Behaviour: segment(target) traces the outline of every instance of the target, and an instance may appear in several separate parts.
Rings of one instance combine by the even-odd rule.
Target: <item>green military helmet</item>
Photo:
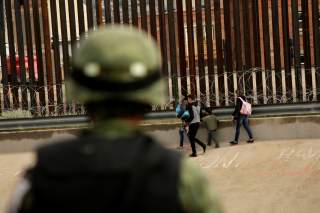
[[[97,29],[96,31],[90,31],[87,38],[81,41],[79,47],[74,50],[73,62],[73,69],[71,74],[71,78],[67,85],[68,95],[71,99],[79,101],[83,103],[96,102],[112,99],[118,99],[129,101],[138,102],[151,105],[156,104],[162,104],[166,102],[166,85],[160,75],[161,59],[161,54],[156,44],[147,34],[129,26],[111,25]]]

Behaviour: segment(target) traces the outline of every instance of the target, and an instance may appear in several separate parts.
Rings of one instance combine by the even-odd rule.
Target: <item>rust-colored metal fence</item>
[[[70,70],[70,57],[72,57],[72,46],[76,46],[81,37],[85,37],[88,30],[104,25],[116,23],[133,25],[148,32],[157,42],[161,50],[163,58],[162,71],[168,83],[168,104],[159,108],[164,109],[180,99],[181,94],[192,93],[205,105],[213,107],[233,106],[236,89],[242,89],[254,104],[268,104],[318,101],[320,97],[320,34],[319,0],[145,0],[15,0],[0,0],[0,31],[1,89],[0,93],[1,111],[21,109],[29,111],[36,115],[58,115],[84,113],[84,109],[75,103],[67,105],[65,82]]]

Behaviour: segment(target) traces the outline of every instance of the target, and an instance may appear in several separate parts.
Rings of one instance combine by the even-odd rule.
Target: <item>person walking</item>
[[[211,146],[213,140],[215,144],[215,148],[219,148],[220,146],[219,142],[214,138],[214,134],[218,127],[218,121],[216,116],[212,113],[210,109],[207,108],[203,114],[205,114],[205,115],[202,119],[203,122],[206,128],[208,133],[207,140],[207,145],[210,146]]]
[[[200,124],[200,106],[195,106],[194,102],[193,101],[193,97],[191,94],[187,96],[188,103],[187,108],[188,111],[190,116],[188,120],[187,121],[189,124],[189,128],[188,135],[192,150],[192,154],[190,154],[190,157],[197,157],[196,146],[195,148],[195,143],[199,144],[203,149],[204,154],[206,150],[206,146],[205,143],[204,143],[198,139],[196,137]]]
[[[44,146],[38,149],[36,153],[37,157],[34,166],[30,167],[17,187],[9,206],[8,213],[36,213],[40,212],[53,213],[59,212],[64,213],[75,212],[79,213],[90,212],[151,212],[155,213],[172,212],[195,212],[204,213],[208,212],[217,213],[221,212],[221,206],[210,190],[207,180],[199,168],[195,166],[191,160],[172,150],[167,149],[152,137],[146,135],[139,128],[139,123],[143,118],[145,113],[150,112],[153,104],[164,104],[166,84],[160,75],[161,63],[161,54],[155,42],[146,34],[132,27],[115,25],[102,27],[95,31],[89,32],[86,40],[82,40],[73,55],[71,77],[68,83],[68,99],[80,101],[85,104],[89,116],[93,123],[93,127],[83,132],[76,139],[66,139],[57,143]]]
[[[179,144],[178,149],[183,149],[184,141],[184,134],[188,132],[188,128],[187,124],[185,120],[189,118],[189,114],[186,110],[187,104],[188,104],[187,99],[185,96],[183,96],[176,108],[176,115],[181,121],[178,131],[179,135]]]
[[[247,133],[249,138],[247,141],[247,143],[253,143],[254,141],[253,135],[251,129],[249,125],[248,119],[248,115],[246,114],[241,113],[241,110],[244,103],[245,102],[247,101],[246,97],[242,94],[240,90],[235,91],[237,95],[237,99],[234,111],[232,115],[233,115],[233,120],[236,124],[236,127],[235,136],[234,140],[229,143],[232,145],[237,145],[240,133],[240,129],[241,125],[243,125]]]

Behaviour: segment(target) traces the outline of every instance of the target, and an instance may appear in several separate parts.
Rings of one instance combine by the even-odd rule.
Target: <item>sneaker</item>
[[[238,141],[233,141],[229,142],[231,145],[237,145],[238,143]]]
[[[254,141],[254,139],[252,138],[248,140],[247,143],[253,143]]]
[[[190,153],[189,157],[197,157],[197,154],[193,154],[195,153],[191,154]]]
[[[219,144],[215,144],[215,148],[219,148],[221,146]]]

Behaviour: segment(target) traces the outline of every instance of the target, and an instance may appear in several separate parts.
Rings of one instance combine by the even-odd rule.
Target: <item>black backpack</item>
[[[32,193],[34,197],[34,201],[31,212],[145,212],[182,212],[177,190],[180,168],[180,155],[172,151],[166,149],[154,142],[152,138],[138,134],[137,136],[118,139],[108,140],[104,138],[90,135],[77,139],[43,147],[38,150],[38,161],[34,168],[27,173],[32,183]]]

